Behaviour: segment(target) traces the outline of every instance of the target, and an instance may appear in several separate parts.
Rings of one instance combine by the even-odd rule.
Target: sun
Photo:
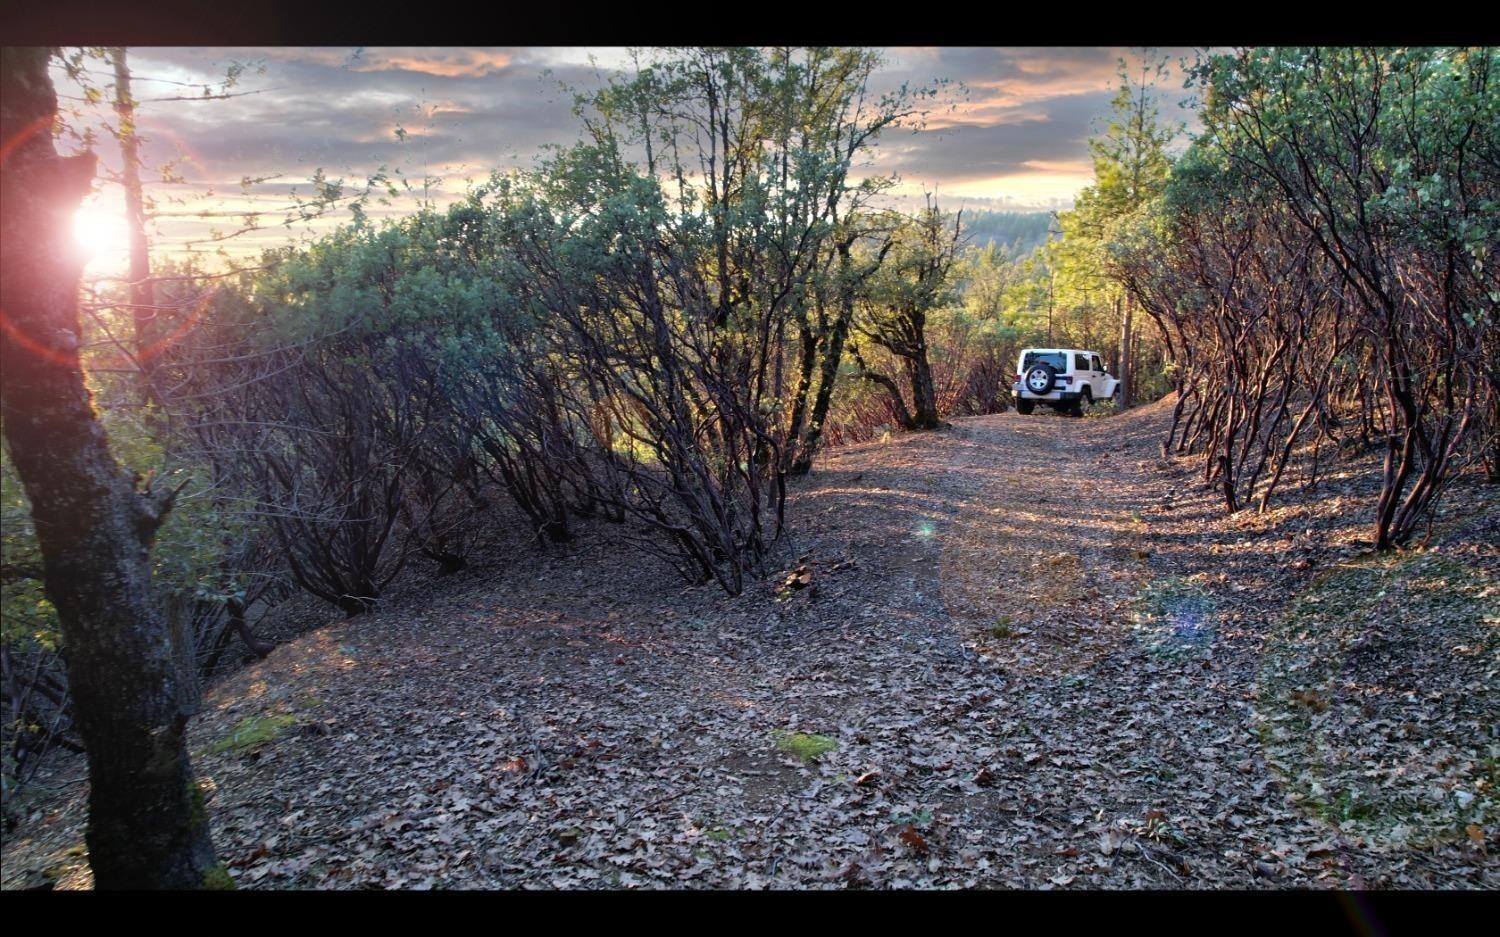
[[[74,237],[83,253],[95,264],[110,265],[123,263],[128,254],[129,246],[129,234],[123,214],[109,211],[96,200],[84,204],[74,215],[73,226]]]

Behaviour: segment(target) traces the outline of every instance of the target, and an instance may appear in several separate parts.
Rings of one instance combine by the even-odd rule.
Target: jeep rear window
[[[1075,369],[1079,371],[1091,371],[1089,363],[1088,356],[1083,354],[1075,354]]]
[[[1024,357],[1022,371],[1026,371],[1040,363],[1047,363],[1057,371],[1062,372],[1068,371],[1065,354],[1060,352],[1028,352]]]

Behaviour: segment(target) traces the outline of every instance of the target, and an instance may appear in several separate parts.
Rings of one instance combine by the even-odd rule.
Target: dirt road
[[[1214,589],[1193,530],[1215,510],[1208,496],[1191,494],[1186,470],[1156,464],[1165,413],[1158,406],[1102,420],[1004,414],[834,452],[792,496],[784,569],[806,563],[813,585],[791,591],[774,575],[739,598],[682,586],[659,568],[587,541],[574,556],[531,551],[464,575],[440,592],[309,634],[213,690],[194,731],[220,851],[241,887],[1080,887],[1495,886],[1494,863],[1472,858],[1458,836],[1396,853],[1351,836],[1298,795],[1296,756],[1266,742],[1264,635],[1245,610],[1267,585],[1247,575],[1249,595]],[[51,866],[65,885],[87,883],[83,861],[60,851],[79,838],[80,790],[10,837],[6,870]]]

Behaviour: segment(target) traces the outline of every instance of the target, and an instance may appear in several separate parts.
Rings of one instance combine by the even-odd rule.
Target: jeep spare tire
[[[1025,390],[1035,395],[1044,395],[1052,390],[1056,381],[1057,372],[1052,366],[1046,363],[1040,363],[1028,370],[1023,381]]]

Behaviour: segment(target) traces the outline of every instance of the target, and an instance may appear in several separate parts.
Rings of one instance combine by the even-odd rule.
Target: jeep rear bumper
[[[1044,395],[1037,395],[1025,389],[1016,383],[1013,387],[1013,393],[1016,399],[1022,399],[1048,403],[1074,402],[1082,399],[1082,391],[1065,391],[1053,390]]]

